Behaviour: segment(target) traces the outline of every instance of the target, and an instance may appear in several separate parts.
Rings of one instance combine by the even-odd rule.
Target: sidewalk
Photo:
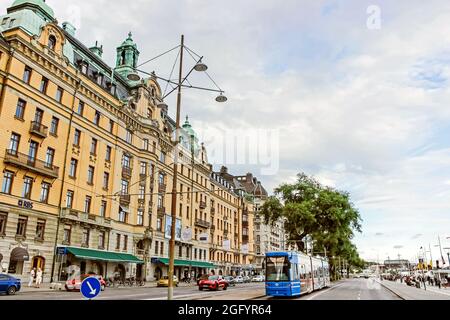
[[[450,300],[450,293],[448,289],[443,289],[439,290],[438,288],[432,287],[427,286],[427,290],[424,290],[423,285],[420,289],[415,287],[407,286],[405,283],[395,282],[387,280],[382,280],[384,281],[377,280],[380,284],[400,297],[405,300]]]
[[[47,292],[60,291],[65,291],[65,282],[58,282],[53,284],[47,283],[42,283],[39,289],[33,286],[28,288],[28,283],[22,281],[22,286],[20,292],[24,293],[31,292],[35,293],[36,292]],[[117,290],[126,289],[137,289],[150,288],[157,287],[157,281],[150,281],[146,282],[144,286],[124,286],[107,288],[110,289]],[[178,286],[181,287],[192,287],[197,286],[195,282],[189,284],[185,283],[179,283]],[[55,284],[60,284],[56,288],[52,288]]]

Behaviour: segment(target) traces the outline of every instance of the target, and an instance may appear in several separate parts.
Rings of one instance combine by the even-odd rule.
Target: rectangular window
[[[66,196],[66,207],[68,208],[72,208],[73,204],[74,192],[72,190],[68,190]]]
[[[19,134],[13,133],[12,132],[11,137],[8,152],[11,155],[17,155],[19,145],[21,136]]]
[[[82,238],[82,246],[87,247],[89,247],[90,229],[86,228],[85,228],[83,229]]]
[[[19,99],[17,104],[16,107],[15,118],[22,120],[24,119],[24,114],[26,105],[26,101]]]
[[[114,121],[113,120],[109,120],[109,132],[112,133],[114,128]]]
[[[2,193],[11,194],[12,185],[13,181],[14,173],[9,171],[5,171],[4,174],[3,182],[2,187]]]
[[[111,160],[111,156],[112,148],[109,146],[107,146],[106,149],[105,161],[106,161],[110,162]]]
[[[127,130],[126,133],[126,142],[132,144],[132,137],[133,135],[131,131],[129,130]]]
[[[130,156],[126,154],[124,154],[122,160],[122,167],[129,168],[130,168],[131,162]]]
[[[86,75],[87,75],[88,71],[88,64],[85,62],[81,62],[80,67],[82,73]]]
[[[100,208],[100,215],[101,217],[105,217],[106,214],[107,202],[108,201],[102,200]]]
[[[121,222],[125,223],[126,221],[126,213],[120,206],[119,209],[119,222]]]
[[[49,80],[47,78],[43,77],[41,81],[39,90],[43,93],[46,94],[48,86],[48,84]]]
[[[156,154],[156,142],[153,142],[152,151],[152,152]]]
[[[31,78],[32,70],[30,67],[26,66],[25,67],[23,75],[23,81],[28,84],[29,84]]]
[[[160,246],[160,254],[163,255],[164,253],[164,242],[161,241]]]
[[[31,197],[31,195],[32,187],[34,179],[30,177],[25,177],[24,179],[24,183],[22,197],[26,199],[30,199]]]
[[[104,231],[100,231],[98,237],[98,248],[100,249],[104,249],[105,241],[105,233]]]
[[[145,199],[145,185],[140,185],[139,188],[139,193],[138,197],[140,197],[137,199]]]
[[[162,222],[161,218],[158,217],[157,220],[157,229],[158,231],[162,231]]]
[[[55,150],[51,148],[48,148],[46,153],[46,157],[45,166],[51,168],[52,168],[54,160],[55,152]]]
[[[144,215],[143,209],[138,209],[137,214],[137,225],[138,225],[142,226],[143,224],[143,213]]]
[[[77,129],[75,129],[74,134],[74,138],[73,145],[77,147],[80,147],[81,133],[81,131]]]
[[[182,246],[179,246],[179,250],[178,254],[181,259],[182,256]]]
[[[120,248],[121,236],[122,235],[118,234],[116,236],[116,249],[119,250]]]
[[[103,74],[99,73],[97,76],[96,80],[97,84],[101,86],[103,82],[104,77]]]
[[[26,229],[27,225],[28,217],[24,216],[19,216],[18,222],[17,224],[16,235],[18,236],[25,237],[26,235]]]
[[[44,240],[45,227],[46,221],[42,219],[38,219],[37,223],[36,232],[35,238],[39,240]]]
[[[84,211],[86,213],[90,213],[91,207],[92,198],[90,196],[86,196],[85,200]]]
[[[97,139],[93,138],[92,139],[90,153],[92,155],[96,155],[97,147]]]
[[[0,235],[5,235],[6,226],[7,220],[7,213],[5,212],[0,212]]]
[[[100,112],[96,111],[95,110],[94,121],[93,119],[94,124],[98,126],[100,123],[100,119],[101,117]]]
[[[106,190],[108,190],[109,180],[109,174],[108,172],[104,172],[103,184],[103,188]]]
[[[56,93],[56,95],[55,100],[59,102],[60,103],[61,103],[63,95],[64,90],[60,87],[58,87]]]
[[[44,203],[48,203],[49,193],[50,188],[50,184],[45,182],[43,182],[41,186],[40,202]]]
[[[166,158],[166,154],[163,152],[161,152],[160,155],[160,162],[165,163]]]
[[[143,139],[143,150],[144,150],[148,151],[149,149],[149,140],[147,139]]]
[[[155,241],[155,252],[156,256],[158,253],[159,245],[159,241]]]
[[[124,195],[128,194],[128,192],[129,182],[127,180],[123,179],[121,181],[121,194]]]
[[[124,235],[124,241],[123,250],[127,250],[128,239],[128,235]]]
[[[77,112],[78,114],[82,116],[84,112],[84,102],[80,101],[79,102]]]
[[[50,127],[50,131],[49,131],[51,135],[56,136],[57,136],[58,127],[59,123],[59,119],[55,117],[52,117],[51,125]]]
[[[65,225],[64,227],[63,242],[66,244],[70,244],[71,238],[71,225]]]
[[[78,161],[77,160],[72,158],[71,161],[69,171],[69,176],[73,178],[77,177],[76,176],[77,168]]]
[[[145,162],[141,162],[140,165],[140,174],[143,175],[147,175],[147,163]]]
[[[93,166],[89,166],[88,169],[87,179],[87,183],[91,185],[93,184],[94,176],[94,170],[95,170]]]

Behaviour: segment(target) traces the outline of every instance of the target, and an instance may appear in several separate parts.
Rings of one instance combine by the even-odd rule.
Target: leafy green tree
[[[289,241],[295,244],[300,251],[304,251],[306,236],[311,236],[315,253],[325,253],[330,259],[332,266],[332,272],[336,266],[333,257],[340,257],[346,261],[347,265],[360,266],[362,262],[354,245],[351,241],[355,232],[361,232],[361,218],[359,212],[350,200],[350,196],[347,192],[339,191],[321,184],[315,179],[301,172],[297,177],[297,181],[292,184],[283,184],[274,190],[275,195],[268,198],[261,209],[261,213],[266,223],[273,223],[279,219],[284,219],[285,230]]]

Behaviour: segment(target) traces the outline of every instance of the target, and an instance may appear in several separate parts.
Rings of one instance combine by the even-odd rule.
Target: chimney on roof
[[[253,180],[253,176],[252,173],[247,173],[246,176],[246,180],[247,182],[251,182]]]
[[[99,57],[102,58],[103,50],[103,45],[99,46],[98,45],[98,41],[96,41],[95,46],[94,46],[88,49],[92,52]]]
[[[72,36],[75,36],[76,29],[71,23],[67,22],[63,22],[62,24],[62,28],[68,33]]]
[[[220,170],[221,175],[222,174],[224,174],[228,173],[228,168],[224,166],[222,166]]]

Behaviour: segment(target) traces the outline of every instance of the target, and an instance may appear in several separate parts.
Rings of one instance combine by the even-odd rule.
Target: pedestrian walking
[[[43,273],[41,269],[42,268],[38,268],[36,275],[36,288],[40,288],[40,284],[42,283],[42,277]]]
[[[36,268],[32,268],[30,272],[29,283],[28,282],[28,287],[31,287],[33,285],[36,275]]]
[[[438,289],[441,289],[441,282],[439,277],[438,275],[435,279],[435,281],[436,285],[440,288]]]

